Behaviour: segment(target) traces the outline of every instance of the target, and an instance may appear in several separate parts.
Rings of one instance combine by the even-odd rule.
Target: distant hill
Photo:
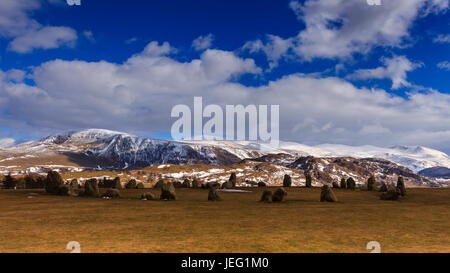
[[[277,166],[300,171],[300,180],[304,170],[312,171],[317,180],[326,183],[345,177],[353,177],[363,184],[372,172],[379,181],[394,182],[399,175],[409,179],[409,185],[435,187],[446,186],[449,182],[422,176],[417,172],[432,167],[445,166],[450,167],[450,158],[443,152],[420,146],[398,146],[387,148],[366,145],[357,147],[344,145],[328,144],[311,146],[290,142],[281,142],[278,148],[261,143],[246,141],[182,141],[162,140],[136,136],[125,133],[100,129],[89,129],[81,131],[54,135],[43,139],[5,148],[0,148],[0,173],[44,173],[48,170],[71,171],[78,171],[86,169],[115,170],[137,169],[162,164],[184,165],[189,164],[202,164],[210,166],[226,166],[248,160],[268,163],[275,172]],[[257,180],[255,176],[262,175],[257,173],[251,180]],[[244,169],[255,167],[246,165]],[[281,176],[287,171],[282,171]]]
[[[425,169],[420,171],[419,174],[423,176],[431,177],[436,178],[450,179],[450,168],[438,166],[439,167],[434,167]]]

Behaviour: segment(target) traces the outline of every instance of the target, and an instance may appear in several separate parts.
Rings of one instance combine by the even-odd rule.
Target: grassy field
[[[399,201],[380,201],[378,192],[335,190],[339,203],[318,203],[320,189],[289,188],[286,203],[270,204],[257,202],[263,190],[254,188],[251,193],[221,193],[224,202],[207,202],[207,190],[197,189],[177,189],[178,201],[143,201],[138,199],[144,190],[124,190],[122,199],[110,200],[76,197],[50,196],[39,190],[0,190],[0,252],[69,252],[66,248],[68,241],[79,241],[82,252],[368,252],[365,245],[370,241],[380,241],[382,252],[450,252],[450,189],[408,189],[408,196]],[[32,198],[27,198],[32,191],[40,194]],[[159,195],[160,190],[150,190]]]

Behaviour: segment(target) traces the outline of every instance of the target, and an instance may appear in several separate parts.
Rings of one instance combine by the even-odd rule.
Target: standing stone
[[[320,201],[321,202],[337,202],[338,200],[331,188],[327,185],[324,185],[321,190]]]
[[[312,187],[312,176],[309,172],[305,174],[305,187],[310,188]]]
[[[356,188],[356,184],[355,180],[351,177],[347,179],[347,188],[351,190],[355,190]]]
[[[112,188],[116,189],[121,190],[123,189],[122,185],[120,181],[120,178],[119,177],[115,177],[112,182]]]
[[[284,176],[283,183],[283,187],[291,187],[292,183],[292,179],[291,179],[290,175],[285,174]]]
[[[185,178],[183,182],[183,188],[190,188],[191,186],[191,181],[190,183],[189,179]]]
[[[79,194],[79,185],[77,179],[73,179],[69,184],[68,187],[69,185],[69,192],[68,192],[70,196],[78,196]]]
[[[208,197],[208,201],[220,201],[222,200],[220,196],[219,196],[214,188],[210,188],[209,190]]]
[[[230,176],[229,181],[227,182],[231,183],[231,187],[234,188],[236,187],[237,181],[236,173],[233,172]]]
[[[104,198],[119,198],[121,197],[120,193],[118,189],[114,189],[110,188],[111,189],[107,189],[105,193],[101,196]]]
[[[403,177],[398,176],[400,177],[398,177],[397,186],[397,190],[401,196],[405,196],[406,194],[406,190]]]
[[[57,194],[60,195],[65,196],[69,196],[70,194],[69,195],[70,188],[69,190],[69,185],[64,184],[60,186],[59,185],[58,192]]]
[[[265,182],[258,182],[258,187],[266,187],[267,186]]]
[[[60,194],[60,187],[64,185],[64,182],[59,173],[55,171],[49,171],[45,180],[45,189],[47,193],[54,194]]]
[[[161,188],[161,192],[160,199],[163,200],[176,200],[176,197],[175,188],[173,184],[174,183],[169,182],[168,183],[164,183]]]
[[[341,189],[346,189],[347,188],[347,184],[345,178],[341,178],[340,185]]]
[[[381,192],[387,192],[388,189],[386,184],[383,182],[379,190]]]
[[[100,196],[99,195],[99,190],[98,186],[97,179],[93,178],[88,180],[87,180],[84,185],[85,189],[85,196],[96,197]]]
[[[194,178],[192,181],[192,188],[195,188],[196,189],[201,187],[201,183],[197,180],[199,179]]]
[[[262,195],[261,198],[260,202],[265,202],[269,203],[272,202],[272,191],[268,190],[265,190]]]
[[[163,179],[159,179],[155,185],[152,187],[155,189],[159,189],[163,187],[161,186],[165,183]]]
[[[128,181],[125,186],[126,189],[135,189],[137,184],[135,179],[132,179]]]
[[[286,190],[283,188],[278,188],[272,196],[272,201],[275,202],[282,202],[287,194]]]
[[[156,199],[153,193],[149,192],[145,192],[147,193],[142,194],[141,199],[146,200],[154,200]]]
[[[375,176],[371,175],[373,176],[370,176],[367,182],[367,187],[368,191],[371,191],[376,190],[376,181]]]
[[[387,191],[387,192],[382,193],[380,197],[381,200],[398,200],[399,194],[396,188],[390,187]]]
[[[106,188],[110,181],[105,178],[107,177],[104,177],[102,181],[101,179],[98,183],[99,188]]]

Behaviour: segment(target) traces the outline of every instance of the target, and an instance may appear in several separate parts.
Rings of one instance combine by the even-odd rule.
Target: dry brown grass
[[[339,203],[318,203],[320,189],[289,188],[287,202],[279,204],[257,203],[262,189],[252,189],[253,193],[221,193],[224,202],[207,202],[207,190],[177,189],[179,200],[171,202],[161,201],[142,201],[138,198],[144,190],[123,190],[123,199],[113,200],[51,196],[41,194],[33,198],[27,198],[28,194],[37,190],[0,190],[0,252],[69,252],[65,248],[69,241],[80,241],[82,252],[368,252],[365,248],[368,241],[379,241],[383,252],[450,252],[450,189],[408,189],[408,196],[400,201],[380,201],[376,192],[335,190]],[[160,191],[152,190],[158,197]]]

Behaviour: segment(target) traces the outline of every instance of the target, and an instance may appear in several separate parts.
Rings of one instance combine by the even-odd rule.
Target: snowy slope
[[[362,146],[353,146],[333,144],[325,144],[314,146],[310,146],[292,142],[280,142],[280,146],[276,148],[261,144],[249,142],[229,142],[223,141],[217,142],[203,141],[185,143],[195,143],[205,145],[214,145],[230,152],[241,158],[249,158],[252,150],[263,154],[272,153],[286,153],[291,155],[300,156],[329,157],[343,157],[366,158],[376,158],[385,159],[396,163],[402,166],[406,167],[415,172],[428,168],[437,166],[450,167],[450,157],[446,154],[437,150],[432,149],[420,146],[397,146],[385,148],[368,145]]]
[[[423,169],[438,166],[442,166],[446,167],[450,166],[450,159],[448,155],[442,152],[429,148],[418,146],[411,147],[405,146],[396,146],[388,148],[384,148],[366,145],[367,146],[350,146],[344,145],[325,144],[311,147],[303,145],[296,146],[294,145],[289,145],[289,150],[302,151],[307,153],[310,155],[318,157],[336,157],[345,156],[359,158],[380,158],[389,160],[417,172]],[[287,147],[282,146],[281,149],[286,149]]]
[[[90,129],[82,131],[60,134],[48,137],[38,141],[29,142],[13,147],[0,149],[0,161],[4,153],[6,158],[10,154],[24,156],[37,156],[41,153],[76,153],[108,159],[108,164],[115,168],[122,168],[126,166],[142,166],[169,163],[176,164],[199,163],[218,165],[237,162],[247,158],[257,158],[265,155],[282,153],[294,156],[335,157],[376,158],[389,160],[417,172],[424,169],[437,166],[450,167],[450,159],[448,155],[439,151],[419,146],[415,147],[399,146],[384,148],[373,146],[354,146],[327,144],[311,146],[290,142],[281,142],[279,147],[274,148],[267,145],[254,142],[242,141],[178,141],[160,140],[135,136],[125,133],[100,129]]]

